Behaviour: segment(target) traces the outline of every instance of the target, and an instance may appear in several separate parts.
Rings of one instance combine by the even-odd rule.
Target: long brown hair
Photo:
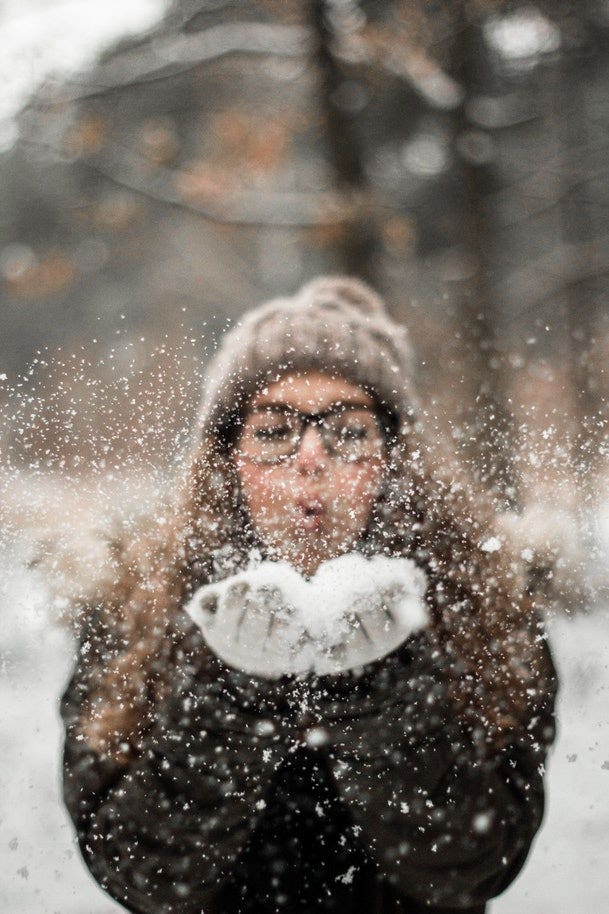
[[[469,729],[483,733],[488,745],[497,747],[526,721],[527,694],[543,668],[542,653],[532,625],[532,606],[509,554],[489,547],[491,511],[449,462],[412,426],[397,432],[390,456],[385,488],[376,505],[364,546],[365,551],[412,557],[429,574],[428,598],[439,648],[448,655],[451,671],[450,688],[455,705]],[[233,463],[220,436],[208,435],[192,455],[174,508],[156,521],[156,527],[128,547],[114,543],[115,577],[95,606],[83,608],[90,614],[89,689],[78,725],[89,747],[125,762],[138,753],[143,735],[154,720],[156,708],[168,690],[177,661],[174,628],[179,609],[195,588],[211,580],[213,562],[224,562],[226,574],[239,568],[251,546],[251,531],[241,504]]]

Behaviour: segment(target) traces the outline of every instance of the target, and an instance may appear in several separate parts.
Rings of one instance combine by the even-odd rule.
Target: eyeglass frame
[[[295,437],[295,445],[293,451],[284,455],[270,458],[253,457],[240,451],[241,458],[257,465],[274,465],[286,462],[296,456],[301,445],[307,426],[318,426],[325,454],[330,457],[349,463],[361,463],[367,460],[373,459],[373,455],[354,459],[342,458],[328,445],[324,432],[323,422],[330,416],[350,411],[362,410],[371,414],[374,418],[381,436],[384,452],[388,449],[395,434],[388,424],[383,424],[383,420],[378,411],[360,403],[335,403],[325,410],[312,412],[303,411],[288,405],[261,405],[248,411],[248,415],[253,413],[257,414],[277,412],[287,413],[298,418],[301,424],[300,432]],[[239,451],[239,436],[234,444],[234,450]]]

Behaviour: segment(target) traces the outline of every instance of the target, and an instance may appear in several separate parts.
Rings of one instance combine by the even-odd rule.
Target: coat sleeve
[[[490,757],[476,746],[455,719],[447,718],[441,684],[433,676],[417,673],[390,706],[355,721],[345,719],[334,729],[331,754],[334,772],[342,799],[350,806],[357,830],[372,852],[380,869],[403,895],[426,905],[458,908],[479,905],[504,890],[521,870],[544,813],[543,777],[546,751],[554,736],[554,706],[556,682],[551,656],[545,647],[544,671],[540,675],[536,698],[531,702],[527,733]],[[413,708],[425,706],[424,719],[418,720]]]
[[[222,674],[227,669],[212,659],[213,677],[206,678],[186,665],[176,673],[176,686],[160,708],[137,759],[124,766],[89,749],[76,726],[92,672],[82,654],[82,641],[80,658],[60,705],[66,733],[63,766],[64,800],[75,825],[83,858],[98,883],[126,908],[139,914],[187,914],[204,911],[209,914],[222,910],[221,894],[230,880],[232,866],[248,840],[265,805],[264,793],[282,754],[280,734],[253,708],[249,711],[227,686]]]

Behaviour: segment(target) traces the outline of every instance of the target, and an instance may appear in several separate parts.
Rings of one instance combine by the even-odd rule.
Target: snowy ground
[[[121,909],[109,900],[88,875],[73,843],[71,826],[60,800],[59,771],[61,732],[56,702],[72,666],[72,648],[68,634],[49,623],[46,593],[40,581],[9,558],[1,575],[2,655],[0,678],[1,729],[0,796],[1,839],[0,844],[0,909],[6,914],[110,914]],[[545,822],[522,875],[504,895],[490,906],[491,914],[588,914],[609,910],[609,890],[604,874],[609,868],[609,613],[600,612],[570,620],[559,618],[550,623],[551,637],[562,685],[559,707],[559,736],[548,766],[548,808]]]
[[[45,591],[32,575],[9,565],[3,569],[0,590],[2,629],[0,681],[0,744],[1,748],[0,779],[0,910],[5,914],[104,914],[123,909],[109,901],[89,876],[74,847],[71,826],[60,800],[60,774],[61,730],[58,712],[58,699],[72,663],[72,647],[68,633],[49,623]]]
[[[598,914],[609,911],[609,800],[609,612],[605,609],[573,619],[557,618],[549,626],[551,643],[560,678],[561,690],[558,706],[558,737],[548,764],[546,817],[529,859],[520,877],[491,907],[491,914]]]

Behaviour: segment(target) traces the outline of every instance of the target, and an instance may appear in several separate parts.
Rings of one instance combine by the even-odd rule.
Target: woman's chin
[[[315,514],[299,516],[296,523],[296,529],[305,534],[320,534],[323,532],[324,524],[324,519],[321,515]]]
[[[318,533],[314,533],[299,542],[299,547],[293,550],[288,554],[284,553],[283,558],[302,574],[309,577],[316,573],[320,565],[337,557],[350,550],[344,547],[339,547],[334,543],[329,543]]]

